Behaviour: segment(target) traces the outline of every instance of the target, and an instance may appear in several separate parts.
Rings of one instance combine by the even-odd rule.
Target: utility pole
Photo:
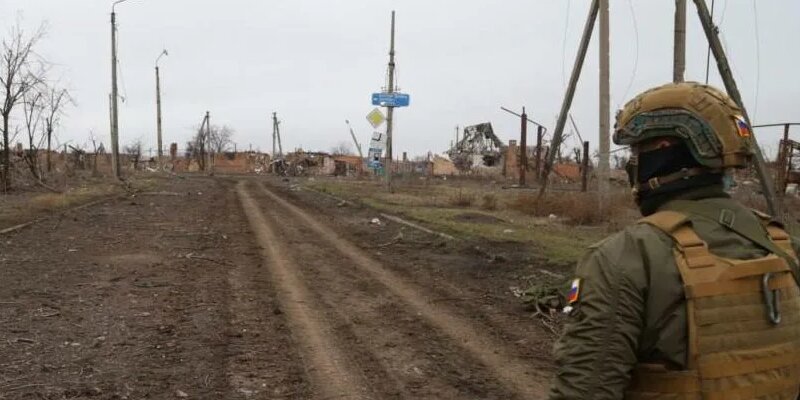
[[[719,73],[724,83],[727,93],[740,108],[748,126],[752,126],[752,124],[733,76],[728,61],[707,7],[705,0],[694,0],[703,29],[716,60]],[[760,181],[770,214],[779,220],[783,220],[781,205],[775,195],[774,184],[766,167],[763,155],[755,137],[752,133],[749,137],[750,147],[754,155],[755,168]]]
[[[684,81],[686,48],[686,0],[675,0],[674,40],[674,54],[673,77],[673,82],[678,83]]]
[[[597,17],[599,6],[599,0],[593,0],[590,9],[585,25],[578,51],[571,75],[569,84],[563,100],[550,148],[546,157],[546,161],[542,175],[542,183],[538,197],[541,198],[544,194],[546,190],[548,182],[548,178],[554,162],[555,155],[553,149],[557,149],[562,141],[564,129],[571,105],[574,98],[575,90],[578,82]]]
[[[610,45],[609,22],[609,0],[599,0],[599,50],[600,56],[599,69],[600,73],[599,80],[599,151],[598,174],[599,212],[605,212],[608,205],[610,168],[609,163],[610,141],[610,90],[609,86],[610,74]],[[558,153],[558,148],[554,148],[552,153]]]
[[[277,122],[276,112],[273,112],[273,121],[272,142],[272,155],[273,159],[277,160],[277,146],[276,127],[277,125],[276,120]]]
[[[113,7],[119,2],[115,2],[112,6],[111,21],[111,37],[112,53],[111,57],[112,71],[112,91],[111,95],[112,119],[111,123],[112,127],[111,132],[112,168],[113,174],[116,179],[120,179],[121,177],[119,154],[118,121],[118,99],[117,76],[117,60],[116,37],[116,15]]]
[[[455,128],[455,150],[458,151],[459,147],[459,125],[456,125]]]
[[[278,154],[279,159],[283,157],[281,140],[279,126],[280,122],[277,118],[277,113],[273,111],[273,156],[276,150],[275,147],[277,141],[277,147]]]
[[[208,154],[208,167],[213,173],[214,169],[214,150],[211,146],[211,113],[206,110],[206,138],[205,142],[208,143],[209,151],[205,152]]]
[[[392,177],[393,147],[392,141],[393,127],[393,106],[387,106],[386,151],[386,180],[387,186],[391,191],[392,187],[391,179]],[[391,25],[390,46],[388,70],[388,82],[387,93],[394,93],[395,54],[395,11],[393,10],[391,14]]]
[[[156,83],[157,117],[157,150],[159,165],[163,156],[162,137],[162,119],[161,102],[160,79],[160,75],[158,62],[162,56],[168,55],[167,49],[164,49],[161,54],[157,58],[155,64]]]
[[[349,120],[346,120],[346,124],[348,125],[349,131],[353,140],[357,150],[360,158],[363,163],[363,154],[361,146],[357,139],[352,127],[350,124]]]
[[[779,152],[779,158],[778,162],[779,168],[779,186],[778,191],[779,195],[785,193],[789,173],[788,168],[789,150],[791,149],[789,139],[790,124],[784,124],[784,130],[783,139],[780,143]]]
[[[535,163],[536,171],[536,179],[541,181],[542,153],[541,155],[543,137],[544,133],[544,127],[540,126],[537,126],[537,138],[535,154],[536,159]]]
[[[582,157],[581,180],[581,192],[587,192],[588,188],[588,180],[589,158],[589,142],[584,140],[583,144]]]
[[[527,150],[527,115],[524,106],[520,118],[521,123],[520,138],[520,154],[519,177],[519,186],[522,187],[526,186],[526,174],[528,165]]]

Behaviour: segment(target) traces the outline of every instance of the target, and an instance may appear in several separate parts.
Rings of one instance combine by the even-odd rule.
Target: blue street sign
[[[409,106],[410,102],[410,95],[402,93],[372,93],[372,104],[377,106],[390,107],[404,107]]]

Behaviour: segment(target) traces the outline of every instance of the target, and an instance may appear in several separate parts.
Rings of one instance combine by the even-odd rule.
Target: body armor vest
[[[671,236],[675,244],[674,255],[683,282],[687,309],[687,370],[671,370],[661,364],[640,364],[635,368],[625,400],[797,400],[800,389],[800,289],[786,260],[774,254],[752,260],[738,260],[719,257],[710,253],[708,246],[692,229],[686,215],[672,211],[661,211],[640,221],[654,226]],[[775,224],[764,224],[770,239],[789,256],[796,259],[787,233]]]

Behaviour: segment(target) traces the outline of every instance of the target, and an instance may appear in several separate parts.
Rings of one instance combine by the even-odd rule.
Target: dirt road
[[[471,250],[474,244],[455,243],[393,223],[370,224],[371,210],[338,202],[283,182],[252,178],[194,178],[164,182],[163,190],[82,210],[40,223],[0,240],[0,399],[33,398],[57,399],[70,398],[131,399],[147,398],[270,399],[543,399],[550,371],[550,337],[508,296],[508,283],[523,270],[516,262],[496,263]]]

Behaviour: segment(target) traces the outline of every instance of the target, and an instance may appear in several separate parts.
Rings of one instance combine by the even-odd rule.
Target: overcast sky
[[[131,0],[118,6],[120,77],[120,93],[127,100],[120,104],[120,139],[122,146],[140,137],[147,147],[155,147],[155,90],[154,61],[164,47],[170,54],[161,60],[165,144],[176,141],[182,149],[208,109],[213,123],[234,127],[238,148],[271,149],[271,113],[276,110],[281,118],[284,148],[326,151],[340,142],[350,142],[345,119],[351,120],[361,143],[368,142],[372,129],[364,117],[372,108],[369,95],[384,86],[388,53],[390,11],[397,10],[397,48],[398,82],[401,90],[411,95],[411,107],[396,110],[395,155],[407,150],[411,155],[445,151],[453,138],[455,127],[490,121],[503,141],[518,137],[519,121],[499,109],[501,105],[517,110],[526,105],[530,117],[553,129],[588,9],[590,0],[339,0]],[[17,17],[29,28],[47,20],[49,31],[38,51],[55,64],[54,77],[63,77],[78,103],[69,109],[58,139],[84,145],[91,130],[109,146],[108,94],[110,90],[110,0],[0,0],[0,32],[5,33]],[[799,120],[800,84],[796,72],[800,63],[800,1],[788,0],[718,0],[716,17],[746,104],[756,124]],[[611,67],[612,113],[636,92],[671,80],[673,0],[611,0]],[[598,51],[594,39],[572,110],[583,136],[597,146]],[[690,1],[686,79],[705,80],[706,43]],[[773,150],[780,130],[758,131],[762,146]],[[711,84],[720,83],[712,63]]]

